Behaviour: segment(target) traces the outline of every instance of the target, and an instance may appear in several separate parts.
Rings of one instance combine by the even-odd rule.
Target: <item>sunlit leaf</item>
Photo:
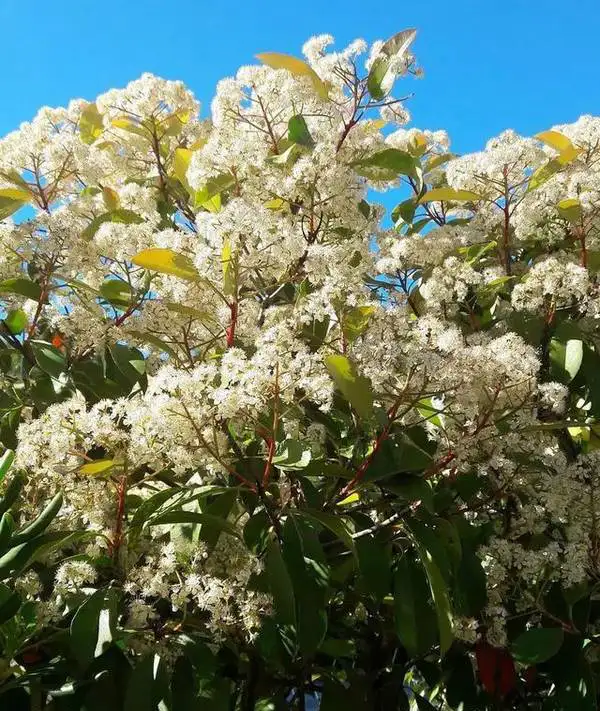
[[[285,69],[295,76],[305,76],[310,79],[318,95],[323,99],[327,99],[329,94],[329,89],[327,85],[309,65],[304,61],[289,55],[272,52],[257,54],[257,58],[264,64],[274,69]]]
[[[184,279],[191,280],[197,280],[199,277],[198,273],[192,262],[187,256],[179,254],[170,249],[164,248],[150,248],[140,252],[131,259],[132,263],[136,265],[152,271],[177,276]]]

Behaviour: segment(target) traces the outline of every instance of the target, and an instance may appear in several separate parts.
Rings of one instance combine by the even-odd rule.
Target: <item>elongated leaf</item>
[[[185,148],[176,148],[173,159],[173,172],[178,179],[184,186],[188,186],[187,177],[187,173],[193,152],[192,150]]]
[[[580,201],[575,198],[561,200],[557,205],[557,210],[562,217],[572,223],[576,224],[581,220],[582,214],[582,207]]]
[[[432,541],[431,537],[424,535],[425,531],[424,527],[412,522],[410,529],[418,551],[420,560],[425,569],[436,611],[440,642],[440,651],[443,656],[452,645],[453,637],[452,626],[453,628],[452,614],[447,584],[434,557],[435,551],[430,548]],[[439,561],[443,556],[437,555]]]
[[[170,249],[162,248],[150,248],[140,252],[131,259],[132,263],[149,270],[161,273],[173,275],[188,280],[195,280],[199,278],[198,273],[191,260],[184,255],[179,254]]]
[[[233,536],[239,538],[240,534],[236,528],[227,520],[213,514],[193,511],[179,510],[181,511],[168,511],[153,517],[147,524],[148,526],[175,524],[195,524],[208,525]]]
[[[560,161],[564,163],[569,162],[579,155],[581,153],[581,149],[576,148],[568,138],[559,132],[553,130],[549,130],[538,133],[535,137],[555,150],[559,152],[560,156]]]
[[[314,143],[303,115],[295,115],[288,120],[288,137],[291,142],[308,147],[312,147]]]
[[[415,38],[417,33],[415,29],[408,29],[398,33],[385,42],[381,49],[379,54],[372,63],[367,80],[367,87],[373,99],[380,101],[388,95],[392,88],[396,74],[390,69],[394,63],[397,66],[401,57],[405,54]]]
[[[285,69],[295,76],[305,76],[309,78],[313,85],[317,94],[323,99],[327,99],[329,94],[329,89],[327,85],[309,65],[304,61],[289,55],[272,52],[267,52],[256,55],[261,62],[274,69]]]
[[[386,148],[366,158],[356,161],[352,164],[359,175],[375,180],[394,180],[400,175],[407,175],[413,177],[417,177],[418,173],[418,168],[416,160],[410,153],[394,148]]]
[[[458,190],[448,187],[442,187],[430,190],[420,197],[418,201],[420,203],[436,201],[451,201],[455,202],[468,201],[477,201],[481,199],[481,196],[474,192],[466,190]]]
[[[95,476],[107,474],[113,470],[118,462],[111,458],[104,458],[83,464],[79,469],[79,473],[85,475]]]
[[[273,600],[276,615],[279,621],[283,624],[295,626],[296,622],[296,606],[293,585],[282,556],[280,548],[277,542],[271,541],[267,548],[265,564],[265,568],[268,581]]]
[[[72,652],[83,668],[87,668],[95,658],[101,655],[112,642],[115,636],[118,612],[119,594],[115,588],[109,588],[96,591],[78,610],[73,618],[70,628],[70,640]]]
[[[336,385],[346,399],[353,406],[357,413],[366,419],[371,419],[373,415],[373,396],[370,381],[366,378],[358,374],[355,366],[346,355],[333,354],[325,357],[325,364]]]
[[[35,301],[38,301],[41,296],[41,288],[37,283],[26,278],[12,278],[0,282],[0,293],[8,293],[19,294]]]
[[[57,347],[43,341],[34,340],[29,343],[37,364],[42,370],[55,379],[59,378],[66,369],[66,362],[65,357]]]

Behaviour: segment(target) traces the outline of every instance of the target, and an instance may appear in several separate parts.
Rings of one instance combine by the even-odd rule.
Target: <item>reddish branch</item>
[[[226,330],[226,343],[228,348],[233,347],[235,340],[235,335],[238,316],[238,304],[237,300],[232,302],[229,306],[230,310],[230,321],[229,325]]]
[[[392,427],[394,423],[397,412],[401,401],[397,401],[388,411],[388,421],[376,440],[370,453],[363,461],[356,472],[353,478],[341,491],[339,495],[341,499],[346,496],[364,477],[371,463],[383,444],[389,436]]]

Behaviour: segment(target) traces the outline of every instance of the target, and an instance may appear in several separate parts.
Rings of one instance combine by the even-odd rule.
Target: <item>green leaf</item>
[[[367,87],[372,98],[376,101],[381,101],[388,95],[392,88],[395,78],[395,73],[391,71],[392,61],[397,67],[397,62],[407,51],[417,34],[415,29],[408,29],[398,33],[385,42],[381,49],[379,54],[375,59],[372,65],[367,78]]]
[[[355,366],[346,355],[333,354],[325,357],[325,364],[338,389],[360,416],[368,420],[373,417],[373,395],[370,382],[367,378],[358,374]]]
[[[294,626],[296,623],[296,611],[294,591],[293,585],[277,542],[271,541],[267,547],[265,562],[265,568],[266,574],[273,600],[274,607],[277,619],[283,624]]]
[[[199,208],[197,207],[205,206],[207,202],[219,195],[225,190],[235,184],[235,178],[230,174],[222,174],[208,180],[205,185],[194,193],[194,207]]]
[[[26,278],[12,278],[0,282],[0,293],[9,293],[18,294],[38,302],[42,293],[40,286],[37,283]]]
[[[304,655],[311,656],[318,648],[324,639],[327,629],[327,617],[325,606],[329,574],[324,555],[313,528],[304,520],[291,514],[286,519],[283,528],[283,546],[282,555],[293,586],[296,605],[296,628],[298,644]]]
[[[224,532],[234,537],[240,538],[240,534],[236,528],[229,521],[214,514],[183,510],[177,511],[169,511],[155,516],[146,524],[149,526],[179,524],[196,524],[207,525],[215,528],[220,532]]]
[[[436,553],[430,536],[426,535],[427,529],[414,520],[409,527],[418,552],[420,560],[425,570],[435,607],[440,641],[440,649],[442,656],[447,652],[453,642],[452,621],[452,614],[447,584],[434,557]],[[438,561],[442,557],[437,555]]]
[[[420,197],[418,201],[420,203],[438,201],[451,201],[455,202],[468,201],[477,201],[482,199],[481,196],[474,192],[466,190],[456,190],[450,187],[442,187],[430,190]]]
[[[274,69],[285,69],[295,76],[305,76],[309,78],[317,94],[323,99],[327,99],[329,94],[329,87],[306,62],[289,55],[271,52],[256,55],[261,62]]]
[[[63,496],[62,492],[58,492],[51,500],[40,514],[29,524],[12,536],[11,541],[11,545],[17,545],[32,539],[43,532],[56,517],[63,503]]]
[[[302,515],[328,529],[340,540],[345,544],[348,549],[355,553],[356,551],[352,536],[343,518],[338,514],[331,514],[326,512],[314,510],[304,509]]]
[[[90,102],[82,110],[79,122],[79,127],[80,137],[83,143],[90,145],[102,134],[104,129],[102,116],[99,111],[95,102]]]
[[[400,175],[407,175],[414,178],[418,177],[417,163],[416,159],[408,152],[393,148],[386,148],[366,158],[356,161],[352,164],[358,174],[373,180],[394,180]]]
[[[27,328],[28,320],[26,313],[21,309],[11,309],[3,321],[11,333],[16,335],[21,333]]]
[[[91,595],[77,611],[71,623],[70,630],[70,642],[72,652],[84,670],[90,665],[93,660],[105,652],[107,647],[111,645],[114,639],[116,630],[120,593],[114,588],[100,589]]]
[[[199,275],[192,261],[187,256],[179,254],[170,249],[164,248],[150,248],[140,252],[131,259],[132,263],[136,265],[152,271],[176,276],[188,280],[197,280]]]
[[[125,224],[140,224],[144,222],[143,218],[131,210],[121,208],[112,210],[94,218],[86,228],[82,231],[81,235],[82,239],[89,240],[93,238],[102,224],[106,222],[111,222]]]
[[[562,628],[556,627],[550,628],[535,628],[528,630],[519,636],[513,643],[511,647],[512,654],[515,660],[527,666],[538,664],[547,660],[554,656],[559,650],[562,645],[564,638],[564,632]]]
[[[582,340],[576,339],[567,339],[564,343],[556,338],[552,338],[550,345],[550,359],[556,376],[568,381],[573,380],[579,371],[583,358],[583,344]]]
[[[310,463],[312,454],[309,446],[294,439],[287,439],[278,443],[275,453],[272,460],[274,465],[283,470],[295,470],[304,469]]]
[[[396,224],[400,219],[405,223],[409,224],[413,221],[417,205],[415,198],[410,198],[396,205],[391,214],[392,221]]]
[[[396,632],[401,642],[411,656],[423,654],[435,643],[436,635],[433,611],[429,603],[430,597],[427,580],[421,566],[404,555],[398,562],[394,577],[394,616]]]
[[[171,708],[168,681],[168,675],[164,664],[159,656],[153,653],[148,653],[137,662],[132,671],[126,691],[123,711],[166,711]]]
[[[131,286],[124,280],[117,278],[111,278],[104,281],[101,285],[99,290],[102,297],[112,305],[120,309],[125,309],[131,304],[133,293]]]
[[[312,147],[314,143],[303,115],[295,115],[290,118],[288,122],[288,138],[291,142],[308,147]]]
[[[5,188],[0,190],[0,220],[4,219],[18,210],[30,201],[32,197],[31,193],[25,190],[14,188]]]
[[[57,379],[66,371],[66,361],[64,355],[55,347],[48,343],[38,340],[30,341],[31,349],[37,364],[42,370],[53,378]]]
[[[10,468],[11,467],[15,457],[15,452],[11,449],[6,449],[0,458],[0,483],[3,481]]]

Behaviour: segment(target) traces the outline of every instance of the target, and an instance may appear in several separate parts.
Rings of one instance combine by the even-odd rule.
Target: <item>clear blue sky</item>
[[[40,105],[65,105],[71,97],[92,98],[109,88],[122,86],[146,71],[187,82],[202,102],[205,116],[218,78],[234,73],[238,65],[251,63],[256,52],[271,50],[297,54],[307,36],[326,32],[334,35],[340,47],[359,35],[370,42],[414,25],[420,31],[414,49],[427,75],[423,81],[407,83],[416,96],[410,103],[415,127],[450,130],[455,151],[464,152],[480,148],[487,138],[508,127],[530,135],[555,123],[571,121],[583,113],[600,114],[600,0],[505,0],[501,4],[490,0],[378,0],[302,0],[237,0],[233,2],[197,0],[0,0],[1,65],[0,136],[33,116]]]

